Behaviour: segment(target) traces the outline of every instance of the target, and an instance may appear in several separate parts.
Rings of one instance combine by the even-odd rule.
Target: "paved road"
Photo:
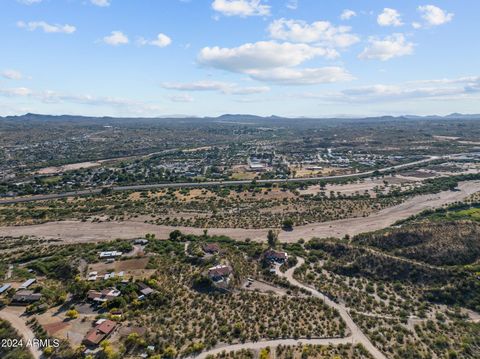
[[[257,180],[256,182],[260,184],[293,182],[295,183],[302,182],[326,180],[344,179],[369,176],[376,172],[382,173],[390,171],[414,166],[434,161],[442,158],[446,159],[461,155],[461,154],[456,155],[442,156],[432,156],[426,159],[376,170],[369,171],[352,174],[318,177],[283,179],[277,179]],[[252,180],[240,180],[236,181],[220,181],[198,182],[174,183],[165,183],[141,185],[123,186],[118,186],[108,187],[114,192],[120,191],[143,190],[170,188],[194,188],[199,187],[204,188],[208,187],[229,186],[236,186],[240,185],[251,184]],[[47,200],[66,198],[78,196],[83,196],[100,194],[103,188],[95,188],[93,189],[67,192],[32,196],[26,197],[16,197],[0,200],[0,205],[5,204],[9,204]]]
[[[6,307],[0,311],[0,319],[2,319],[9,322],[23,338],[24,342],[27,341],[32,340],[36,337],[32,330],[27,326],[24,320],[21,316],[23,308],[13,307]],[[32,346],[28,348],[35,359],[38,359],[42,357],[42,352],[36,347]]]
[[[205,359],[207,356],[219,354],[224,351],[228,352],[233,351],[238,351],[243,349],[250,350],[257,350],[268,347],[273,348],[280,346],[295,346],[299,344],[322,345],[337,345],[350,343],[353,344],[362,344],[375,359],[387,359],[370,341],[353,321],[345,307],[332,301],[328,297],[314,289],[299,282],[293,278],[293,271],[304,263],[304,258],[297,257],[298,261],[296,266],[283,273],[277,267],[276,271],[278,275],[287,279],[292,285],[303,288],[308,291],[314,296],[323,300],[326,305],[337,310],[351,332],[348,336],[341,338],[309,339],[282,339],[266,341],[251,342],[220,346],[203,352],[194,357],[197,359]]]

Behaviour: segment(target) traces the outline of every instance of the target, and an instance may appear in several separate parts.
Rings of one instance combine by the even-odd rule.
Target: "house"
[[[280,263],[282,263],[286,262],[288,258],[288,254],[286,252],[278,251],[271,249],[264,253],[264,258],[269,261]]]
[[[26,289],[31,285],[36,282],[36,279],[34,278],[30,278],[32,279],[29,279],[22,284],[19,288],[20,289]]]
[[[104,252],[100,252],[99,254],[99,258],[104,259],[113,258],[122,256],[123,253],[119,251],[106,251]]]
[[[249,167],[250,171],[258,172],[262,172],[266,171],[267,167],[264,164],[260,163],[255,163],[253,162],[249,164]]]
[[[217,266],[209,268],[208,273],[209,277],[214,281],[222,281],[225,279],[227,279],[232,272],[232,268],[230,266],[224,265],[217,265]]]
[[[7,291],[7,290],[11,288],[11,284],[7,283],[5,284],[1,287],[0,288],[0,294],[2,294]]]
[[[117,297],[121,294],[121,292],[115,288],[106,288],[101,291],[91,290],[88,291],[87,295],[87,299],[92,301],[94,302],[101,303],[106,302],[113,299]]]
[[[154,291],[153,289],[148,286],[144,283],[142,282],[138,282],[137,284],[140,290],[141,296],[147,296],[153,293]]]
[[[114,330],[116,327],[116,323],[110,320],[105,320],[103,321],[98,321],[95,327],[89,331],[87,333],[83,341],[86,345],[95,346],[99,344],[103,340],[109,336]]]
[[[15,293],[15,294],[12,299],[12,303],[23,305],[21,304],[30,304],[36,302],[41,299],[42,295],[41,293],[35,293],[31,290],[20,290]]]
[[[105,274],[103,279],[106,280],[110,279],[115,277],[115,272],[110,272],[112,273],[107,273]]]
[[[214,254],[219,252],[220,250],[220,248],[218,244],[214,243],[206,243],[202,248],[205,253]]]

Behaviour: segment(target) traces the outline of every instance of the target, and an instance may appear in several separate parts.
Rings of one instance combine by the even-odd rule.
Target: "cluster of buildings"
[[[110,301],[120,296],[122,291],[114,287],[109,287],[101,290],[89,290],[87,293],[87,301],[96,304],[102,304]],[[138,298],[140,301],[156,291],[150,287],[142,282],[137,282],[136,284],[138,288]],[[122,281],[122,283],[128,283],[128,281]]]
[[[123,271],[117,272],[119,273],[113,272],[109,272],[102,275],[99,275],[97,271],[92,271],[91,273],[90,271],[87,277],[87,281],[89,281],[93,282],[99,280],[97,279],[109,280],[107,279],[118,278],[122,278],[124,277],[124,273]]]
[[[87,293],[87,300],[92,301],[95,303],[102,303],[107,302],[118,297],[121,293],[118,289],[114,288],[106,288],[100,291],[94,290],[89,290]]]
[[[18,287],[11,300],[11,305],[28,305],[37,302],[42,298],[42,294],[28,288],[30,288],[36,281],[35,277],[27,280]],[[6,283],[0,287],[0,295],[5,293],[12,289],[12,285],[10,283]]]
[[[231,266],[226,264],[219,264],[208,269],[208,277],[217,285],[221,286],[229,283],[233,270]],[[288,261],[288,254],[283,251],[279,251],[272,249],[268,249],[263,255],[263,259],[272,264],[282,264]],[[207,245],[204,246],[204,251],[209,250],[218,250],[217,248],[213,247],[209,244],[207,248],[205,248]]]

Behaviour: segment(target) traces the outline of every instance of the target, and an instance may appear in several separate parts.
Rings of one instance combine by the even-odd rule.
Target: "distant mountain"
[[[469,114],[453,113],[445,116],[431,115],[423,116],[413,115],[391,116],[390,115],[373,117],[351,116],[325,117],[285,117],[273,115],[269,116],[262,116],[247,114],[225,114],[215,117],[205,116],[207,117],[200,117],[184,115],[176,115],[157,117],[114,117],[108,116],[98,117],[75,115],[48,115],[42,114],[28,113],[24,115],[0,117],[0,119],[14,120],[39,121],[65,121],[88,120],[92,121],[97,120],[156,120],[179,120],[186,119],[191,120],[195,119],[199,120],[224,121],[230,122],[247,121],[273,121],[304,120],[357,120],[380,121],[411,120],[421,120],[456,119],[465,119],[480,120],[480,114]]]
[[[467,119],[480,119],[480,114],[465,114],[457,113],[453,113],[446,116],[444,117],[446,118],[450,118]]]

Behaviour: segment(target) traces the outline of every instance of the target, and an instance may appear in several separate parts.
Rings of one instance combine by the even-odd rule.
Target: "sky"
[[[480,113],[480,49],[478,45],[480,1],[476,0],[211,0],[0,0],[0,115],[19,115],[29,112],[47,114],[70,114],[94,116],[217,116],[226,113],[309,117],[449,114],[453,112]]]

